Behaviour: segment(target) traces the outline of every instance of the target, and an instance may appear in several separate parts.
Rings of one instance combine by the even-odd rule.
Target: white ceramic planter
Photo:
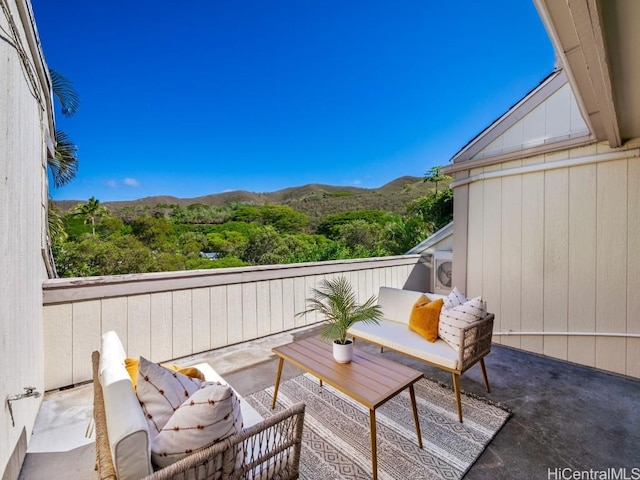
[[[350,363],[353,357],[353,342],[349,339],[345,345],[341,344],[334,341],[333,346],[333,356],[335,360],[339,363]]]

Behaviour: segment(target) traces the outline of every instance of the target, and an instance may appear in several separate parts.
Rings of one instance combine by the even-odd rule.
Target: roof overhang
[[[628,140],[640,137],[640,73],[640,27],[640,2],[636,0],[533,0],[554,46],[558,59],[566,71],[582,114],[590,129],[599,141],[607,141],[612,148],[619,147]]]

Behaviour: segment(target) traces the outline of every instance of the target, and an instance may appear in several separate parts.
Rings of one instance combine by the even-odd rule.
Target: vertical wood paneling
[[[283,301],[283,283],[282,279],[278,279],[269,281],[270,301],[270,326],[271,332],[279,332],[285,330],[284,324]]]
[[[173,291],[173,311],[174,317],[173,340],[173,352],[176,357],[186,356],[192,354],[192,299],[190,290]]]
[[[640,159],[629,159],[627,175],[628,209],[627,213],[628,217],[627,268],[627,318],[626,333],[640,334],[640,204]],[[626,374],[640,379],[640,338],[626,340],[627,355],[626,362]]]
[[[597,240],[597,288],[596,311],[596,329],[600,332],[625,332],[627,324],[627,208],[627,160],[597,164],[597,219],[598,223]],[[625,373],[626,351],[626,341],[621,338],[597,337],[596,342],[596,367],[620,373]]]
[[[453,259],[452,285],[457,286],[461,291],[466,291],[468,287],[467,283],[468,247],[469,234],[468,230],[469,214],[469,185],[464,185],[454,189],[454,216],[455,220],[453,228]],[[430,291],[434,290],[432,271],[428,279],[428,286],[426,290]],[[467,175],[457,174],[456,179],[466,178]]]
[[[502,331],[521,331],[521,307],[522,255],[522,176],[513,176],[502,178],[502,187],[501,266],[500,278],[501,282],[501,317]],[[502,339],[504,344],[518,348],[520,347],[520,336],[508,336]]]
[[[467,254],[467,263],[466,292],[482,292],[483,264],[483,214],[484,182],[473,183],[469,187],[469,208]],[[488,304],[488,309],[493,312],[494,306]]]
[[[243,305],[242,309],[243,341],[249,340],[257,338],[258,327],[257,326],[257,312],[256,283],[254,282],[242,284],[242,301]]]
[[[570,102],[572,94],[568,83],[546,100],[546,133],[547,139],[567,134],[570,127],[571,116],[570,113]]]
[[[544,308],[544,173],[540,172],[522,176],[522,284],[521,327],[523,331],[534,332],[543,331]],[[539,336],[524,336],[521,340],[521,348],[537,353],[543,353],[543,338]]]
[[[560,332],[567,331],[568,289],[568,171],[564,169],[545,172],[545,197],[544,254],[544,330]],[[567,359],[567,338],[563,336],[549,336],[544,339],[544,354],[563,359]]]
[[[173,351],[173,315],[172,292],[159,292],[150,295],[151,335],[151,347],[150,360],[156,362],[165,361],[175,358]]]
[[[292,329],[296,326],[294,295],[294,278],[286,278],[282,280],[283,301],[282,306],[284,329],[285,331]]]
[[[228,326],[227,333],[229,344],[241,343],[243,339],[243,314],[242,291],[242,284],[227,285],[227,304]]]
[[[256,282],[257,328],[257,333],[258,337],[263,337],[269,335],[271,332],[271,306],[270,281]]]
[[[596,217],[596,165],[570,168],[569,175],[569,263],[568,330],[576,332],[595,332],[596,285],[596,234],[597,230]],[[568,360],[590,366],[595,366],[595,337],[568,337]]]
[[[45,391],[74,383],[73,382],[73,306],[69,304],[47,306],[44,310],[44,365]]]
[[[227,286],[216,286],[210,288],[211,332],[211,344],[212,348],[216,348],[225,346],[229,344],[228,335],[230,316],[228,315],[227,300]]]
[[[128,322],[127,328],[128,338],[128,347],[126,351],[129,356],[136,358],[143,356],[148,359],[151,352],[151,326],[150,315],[151,311],[150,300],[150,295],[135,295],[127,298]]]
[[[292,293],[293,295],[294,323],[295,327],[301,327],[307,324],[307,315],[299,315],[297,314],[306,310],[306,298],[312,294],[307,289],[305,278],[293,278],[293,289]]]
[[[502,196],[501,179],[485,180],[483,201],[482,258],[483,262],[482,281],[482,291],[469,290],[466,295],[470,297],[481,295],[487,303],[487,308],[495,314],[494,328],[502,330],[501,315],[501,236],[502,227],[501,223]]]
[[[91,355],[93,351],[100,350],[100,333],[101,304],[100,300],[92,300],[74,303],[72,311],[72,321],[73,327],[72,331],[73,347],[72,365],[73,369],[72,379],[74,383],[82,382],[92,377],[92,372]]]
[[[101,333],[104,333],[112,330],[116,332],[122,343],[125,351],[128,351],[128,322],[127,301],[127,297],[120,297],[116,298],[108,298],[102,300],[102,310]]]
[[[198,288],[192,290],[192,300],[193,322],[192,340],[193,350],[194,353],[208,351],[211,347],[211,317],[210,288]]]

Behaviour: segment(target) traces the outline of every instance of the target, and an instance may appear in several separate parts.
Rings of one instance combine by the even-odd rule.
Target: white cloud
[[[351,182],[352,185],[361,185],[362,183],[362,181],[360,179],[356,179]]]
[[[141,185],[140,184],[137,179],[126,177],[128,178],[124,178],[122,183],[126,186],[133,187],[138,187]]]
[[[106,185],[110,188],[118,188],[118,182],[115,180],[110,180],[106,182]]]

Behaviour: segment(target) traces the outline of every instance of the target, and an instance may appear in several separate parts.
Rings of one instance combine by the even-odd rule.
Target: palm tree
[[[435,183],[435,190],[437,194],[438,188],[438,183],[442,182],[451,181],[452,177],[441,173],[441,167],[437,166],[434,166],[426,172],[423,181],[426,182],[430,182]]]
[[[48,162],[52,175],[54,186],[59,187],[65,185],[75,177],[78,168],[77,151],[77,147],[70,139],[66,133],[56,128],[55,135],[55,152],[54,157],[49,159]],[[62,114],[68,117],[73,116],[77,111],[79,107],[80,101],[79,97],[72,84],[68,79],[53,69],[49,69],[50,76],[52,81],[52,87],[53,93],[60,103]]]
[[[86,203],[80,204],[77,205],[74,210],[76,215],[80,215],[85,217],[85,225],[90,222],[92,227],[92,233],[95,237],[95,226],[97,218],[103,217],[108,215],[108,209],[102,205],[100,203],[95,197],[91,197]]]

